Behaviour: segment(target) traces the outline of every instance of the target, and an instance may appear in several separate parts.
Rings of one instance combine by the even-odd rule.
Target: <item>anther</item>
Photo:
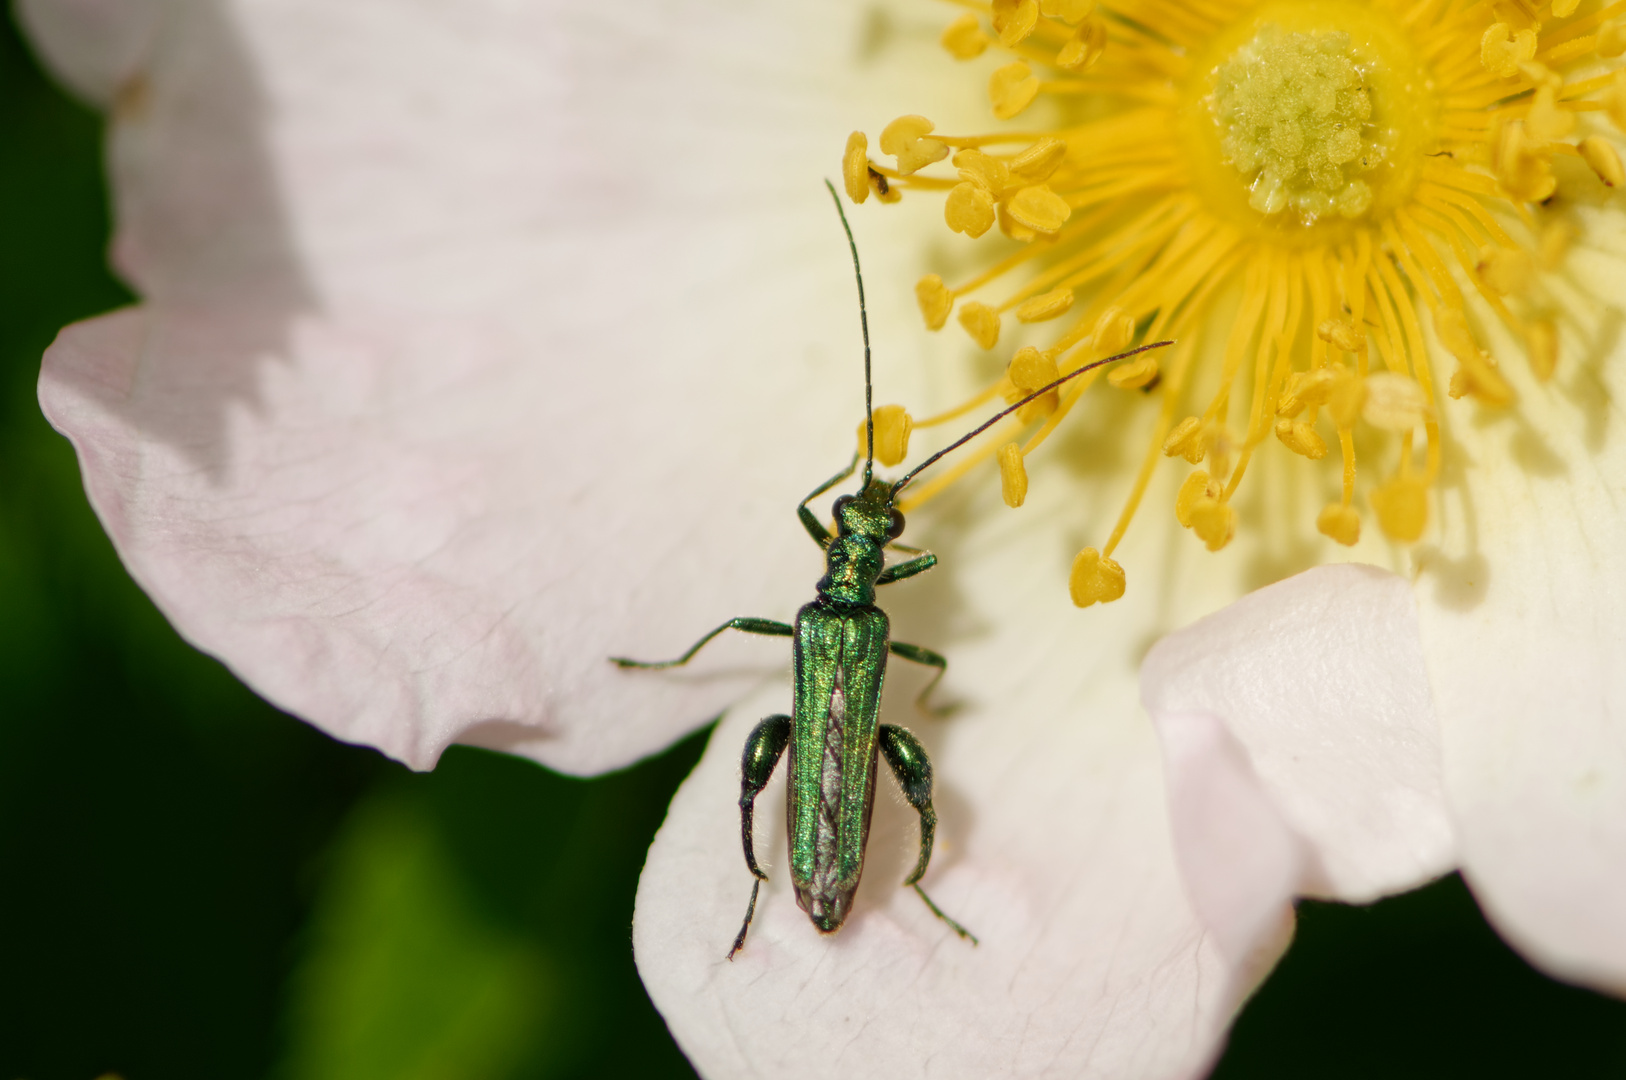
[[[996,209],[994,200],[985,187],[969,182],[962,182],[952,189],[944,204],[944,218],[951,231],[964,234],[973,239],[981,238],[996,221]]]
[[[1041,388],[1056,380],[1060,374],[1054,358],[1033,346],[1026,346],[1016,352],[1009,363],[1007,373],[1013,385],[1025,395]]]
[[[1319,514],[1317,520],[1317,530],[1341,545],[1352,546],[1358,542],[1360,534],[1360,518],[1358,512],[1352,507],[1337,503],[1329,503]]]
[[[1365,379],[1365,399],[1360,415],[1369,424],[1378,428],[1399,432],[1409,431],[1433,417],[1433,411],[1421,386],[1412,378],[1393,372],[1376,372]]]
[[[875,408],[873,413],[874,447],[875,458],[884,466],[891,467],[899,464],[907,457],[909,441],[913,425],[912,417],[902,405],[884,405]],[[860,423],[858,430],[859,445],[861,449],[866,445],[866,424]]]
[[[1094,547],[1086,547],[1076,556],[1069,579],[1069,592],[1075,605],[1082,608],[1097,603],[1108,603],[1121,598],[1125,591],[1126,579],[1122,567],[1114,560],[1101,554]]]
[[[1002,233],[1014,240],[1025,243],[1035,240],[1039,234],[1034,230],[1015,221],[1010,214],[1008,203],[1001,203],[999,210],[998,224]]]
[[[915,287],[916,298],[928,329],[936,331],[942,328],[953,306],[954,298],[939,275],[935,274],[927,274],[918,281]]]
[[[1095,0],[1040,0],[1040,10],[1043,15],[1070,24],[1076,24],[1092,12],[1095,6]]]
[[[866,201],[870,191],[869,168],[867,153],[867,138],[862,131],[853,131],[849,136],[843,158],[842,171],[845,191],[856,205]]]
[[[905,115],[894,120],[883,129],[880,138],[881,151],[897,158],[898,172],[908,175],[947,156],[950,149],[943,143],[926,137],[935,127],[934,123],[921,115]]]
[[[1326,319],[1317,325],[1316,332],[1322,340],[1346,352],[1357,353],[1363,349],[1365,344],[1365,337],[1349,320],[1339,319]]]
[[[1107,43],[1107,24],[1099,14],[1091,13],[1082,22],[1057,53],[1056,62],[1057,66],[1073,72],[1082,72],[1093,66],[1103,53]]]
[[[1045,136],[1019,153],[1007,164],[1013,179],[1029,185],[1042,183],[1049,178],[1066,158],[1067,150],[1066,143],[1054,137]]]
[[[1199,469],[1192,472],[1182,484],[1177,494],[1175,505],[1175,513],[1178,524],[1188,528],[1192,526],[1192,513],[1198,502],[1205,499],[1217,500],[1222,491],[1221,485],[1211,479],[1206,471]]]
[[[1015,313],[1018,320],[1025,323],[1041,322],[1056,318],[1067,312],[1074,303],[1074,292],[1067,288],[1059,288],[1030,298],[1019,306]]]
[[[1565,18],[1573,14],[1579,4],[1579,0],[1552,0],[1551,9],[1553,16],[1557,18]]]
[[[1596,134],[1583,139],[1579,145],[1581,155],[1603,183],[1611,188],[1626,182],[1626,171],[1618,154],[1609,142]]]
[[[1488,27],[1481,39],[1481,64],[1497,77],[1509,78],[1517,74],[1519,65],[1532,59],[1536,49],[1536,35],[1534,30],[1527,28],[1514,32],[1508,23],[1498,22]]]
[[[1327,404],[1336,378],[1336,366],[1295,372],[1289,376],[1285,390],[1278,402],[1277,415],[1287,418],[1296,418],[1306,407],[1317,407]]]
[[[1152,353],[1143,353],[1127,362],[1118,364],[1107,376],[1108,383],[1117,388],[1126,390],[1139,389],[1150,384],[1159,375],[1159,366]],[[1118,351],[1116,347],[1108,351]]]
[[[1390,539],[1404,543],[1414,542],[1421,537],[1427,518],[1426,487],[1420,479],[1398,474],[1371,492],[1370,501],[1383,531]]]
[[[962,15],[948,26],[941,35],[940,42],[943,48],[956,58],[962,60],[969,60],[981,55],[990,43],[988,36],[982,30],[976,15],[968,13]]]
[[[1209,551],[1216,552],[1225,547],[1234,536],[1236,513],[1227,501],[1208,497],[1196,499],[1190,511],[1191,529],[1202,540]]]
[[[993,0],[991,16],[992,25],[1000,40],[1001,44],[1008,48],[1012,48],[1028,37],[1036,27],[1039,11],[1037,0]]]
[[[1165,438],[1162,448],[1164,455],[1170,457],[1180,456],[1193,465],[1201,463],[1207,451],[1202,421],[1194,416],[1188,416]]]
[[[961,179],[978,185],[994,196],[998,196],[1011,185],[1011,175],[1009,167],[1000,160],[975,149],[964,149],[955,154],[952,161],[959,172]]]
[[[1464,313],[1459,309],[1442,305],[1436,313],[1435,328],[1440,341],[1458,360],[1460,366],[1450,379],[1449,394],[1453,399],[1470,394],[1483,404],[1499,407],[1511,404],[1515,398],[1512,388],[1496,368],[1490,357],[1480,349],[1468,330]]]
[[[983,303],[972,301],[962,306],[958,316],[960,324],[978,345],[984,349],[992,349],[998,342],[1000,331],[1000,320],[998,314],[991,308]]]
[[[1306,422],[1284,418],[1277,421],[1274,429],[1278,440],[1295,453],[1312,460],[1320,460],[1326,455],[1327,449],[1326,445],[1312,425]]]
[[[994,115],[1000,119],[1011,119],[1027,108],[1038,94],[1039,80],[1025,63],[1018,61],[999,68],[990,77],[988,91]]]
[[[1098,318],[1092,331],[1092,342],[1097,352],[1103,356],[1115,354],[1124,350],[1132,339],[1135,331],[1135,319],[1118,306],[1109,306]],[[1141,354],[1148,357],[1152,354]]]
[[[1067,202],[1043,184],[1020,189],[1007,202],[1008,211],[1014,220],[1038,233],[1055,234],[1071,215],[1071,208]]]
[[[1002,498],[1008,507],[1017,508],[1023,505],[1028,486],[1028,480],[1020,447],[1013,441],[1003,445],[998,452]]]

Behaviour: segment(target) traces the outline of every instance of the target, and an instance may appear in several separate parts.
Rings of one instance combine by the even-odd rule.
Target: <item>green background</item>
[[[125,574],[86,503],[71,449],[41,419],[34,394],[40,355],[59,327],[130,299],[104,266],[108,224],[100,158],[101,120],[49,84],[8,21],[0,36],[0,654],[0,1080],[87,1080],[114,1071],[127,1080],[224,1080],[241,1077],[359,1080],[692,1076],[638,982],[629,949],[636,874],[671,793],[702,752],[704,733],[624,773],[586,782],[559,777],[521,760],[455,747],[433,774],[415,775],[373,752],[336,743],[257,699],[218,664],[187,647]],[[1294,948],[1239,1021],[1218,1077],[1626,1077],[1626,1004],[1545,980],[1497,940],[1456,877],[1366,909],[1305,903]]]

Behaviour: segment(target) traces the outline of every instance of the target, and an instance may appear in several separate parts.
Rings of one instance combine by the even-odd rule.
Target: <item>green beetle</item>
[[[731,959],[744,944],[765,875],[755,860],[753,838],[754,803],[788,747],[787,829],[792,879],[798,904],[820,932],[835,933],[849,916],[862,872],[875,795],[878,758],[883,756],[920,821],[919,861],[903,885],[912,886],[933,913],[963,938],[978,940],[938,908],[919,884],[931,860],[936,821],[932,800],[932,767],[923,746],[904,728],[878,722],[888,655],[935,667],[938,671],[921,695],[922,702],[946,669],[946,659],[928,648],[891,640],[888,616],[875,603],[876,587],[914,576],[937,565],[935,555],[897,544],[906,522],[895,506],[900,492],[922,471],[1019,409],[1087,371],[1171,342],[1157,342],[1080,367],[1001,411],[893,483],[873,476],[874,429],[867,320],[856,244],[833,186],[827,182],[849,241],[857,279],[865,348],[866,452],[859,491],[839,497],[832,506],[837,531],[832,535],[807,504],[857,472],[858,458],[803,499],[796,510],[805,529],[826,553],[826,572],[816,585],[816,598],[800,609],[793,624],[749,616],[732,619],[709,632],[679,658],[661,663],[612,658],[622,668],[661,669],[684,665],[710,640],[728,629],[794,639],[794,713],[771,715],[759,723],[746,740],[741,767],[741,837],[746,864],[755,878],[746,916],[727,956]],[[886,566],[888,547],[912,554],[906,561]]]

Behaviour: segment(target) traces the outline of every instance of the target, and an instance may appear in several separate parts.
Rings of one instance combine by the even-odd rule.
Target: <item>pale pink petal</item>
[[[1196,713],[1159,713],[1152,715],[1162,749],[1178,861],[1198,919],[1212,931],[1221,953],[1242,961],[1263,942],[1291,933],[1293,900],[1304,878],[1309,846],[1289,826],[1252,769],[1247,753],[1217,716]]]
[[[1142,697],[1167,744],[1176,846],[1198,910],[1228,921],[1212,924],[1218,935],[1254,939],[1257,921],[1275,918],[1294,893],[1363,902],[1420,884],[1450,869],[1455,851],[1442,788],[1438,739],[1417,633],[1416,610],[1408,582],[1377,568],[1342,564],[1313,570],[1263,589],[1157,644],[1141,669]],[[1299,875],[1284,891],[1281,877],[1291,871]]]
[[[1429,550],[1420,557],[1422,635],[1441,720],[1447,785],[1460,832],[1465,876],[1497,929],[1534,962],[1556,976],[1626,994],[1626,512],[1626,431],[1616,405],[1626,391],[1619,355],[1603,351],[1618,329],[1606,319],[1591,353],[1566,357],[1553,384],[1542,386],[1527,378],[1523,364],[1507,365],[1522,395],[1517,412],[1456,425],[1452,433],[1469,462],[1464,485],[1445,500],[1443,550],[1459,554],[1451,559]],[[1618,257],[1600,258],[1580,252],[1577,277],[1602,284],[1621,281]],[[1591,237],[1604,251],[1626,250],[1617,216],[1600,221]]]
[[[159,27],[165,5],[164,0],[17,0],[15,14],[33,40],[53,73],[74,91],[99,106],[109,105],[120,89],[127,87],[142,65]]]
[[[837,174],[842,144],[855,121],[880,125],[867,93],[906,97],[886,59],[935,48],[930,27],[892,27],[878,53],[872,23],[858,6],[745,8],[713,3],[618,5],[392,2],[174,3],[136,52],[109,22],[106,46],[75,54],[74,35],[41,30],[40,44],[61,66],[121,85],[112,137],[117,263],[147,303],[66,331],[45,360],[41,404],[80,451],[88,491],[128,567],[183,633],[274,701],[333,732],[426,768],[451,740],[516,750],[568,771],[626,764],[712,716],[778,663],[751,640],[720,641],[690,672],[650,675],[613,670],[612,653],[662,659],[735,614],[789,618],[819,565],[792,512],[796,500],[849,456],[862,406],[857,311],[847,252],[821,177]],[[911,396],[919,318],[907,289],[871,289],[880,401]],[[853,214],[872,278],[908,282],[923,212],[871,203]],[[48,28],[107,15],[89,0],[35,1],[32,24]],[[849,74],[862,62],[875,66],[863,88]]]
[[[1133,547],[1134,562],[1165,567],[1194,586],[1172,596],[1155,580],[1135,580],[1123,601],[1079,612],[1062,589],[1070,555],[1024,515],[1063,513],[1077,498],[1054,459],[1037,464],[1028,507],[1003,511],[989,476],[968,511],[911,525],[911,543],[946,542],[939,570],[882,592],[896,636],[943,650],[950,662],[946,698],[962,706],[943,720],[926,719],[909,707],[920,674],[896,659],[889,667],[886,718],[912,728],[934,757],[940,844],[924,885],[939,904],[982,938],[976,949],[959,940],[899,883],[913,864],[916,825],[883,765],[869,860],[853,916],[837,935],[821,938],[796,904],[786,873],[782,774],[758,799],[756,844],[769,874],[747,946],[732,963],[725,959],[752,885],[740,852],[737,806],[740,751],[747,732],[764,714],[786,710],[790,693],[783,683],[730,712],[672,806],[640,879],[634,947],[646,986],[691,1060],[706,1077],[1053,1077],[1137,1080],[1202,1076],[1218,1051],[1233,1011],[1285,948],[1292,919],[1263,920],[1234,938],[1235,960],[1193,910],[1176,864],[1156,737],[1138,708],[1135,663],[1151,628],[1213,598],[1201,579],[1184,578],[1198,557],[1221,592],[1238,563],[1209,557],[1187,534],[1152,528]]]

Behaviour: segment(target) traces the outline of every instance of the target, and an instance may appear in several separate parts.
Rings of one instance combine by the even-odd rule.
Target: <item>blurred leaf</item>
[[[406,800],[387,794],[369,801],[355,813],[338,845],[315,911],[305,958],[294,978],[292,1051],[283,1075],[293,1080],[498,1080],[508,1076],[546,1034],[561,988],[531,943],[484,918],[470,901],[463,880],[431,822]]]

